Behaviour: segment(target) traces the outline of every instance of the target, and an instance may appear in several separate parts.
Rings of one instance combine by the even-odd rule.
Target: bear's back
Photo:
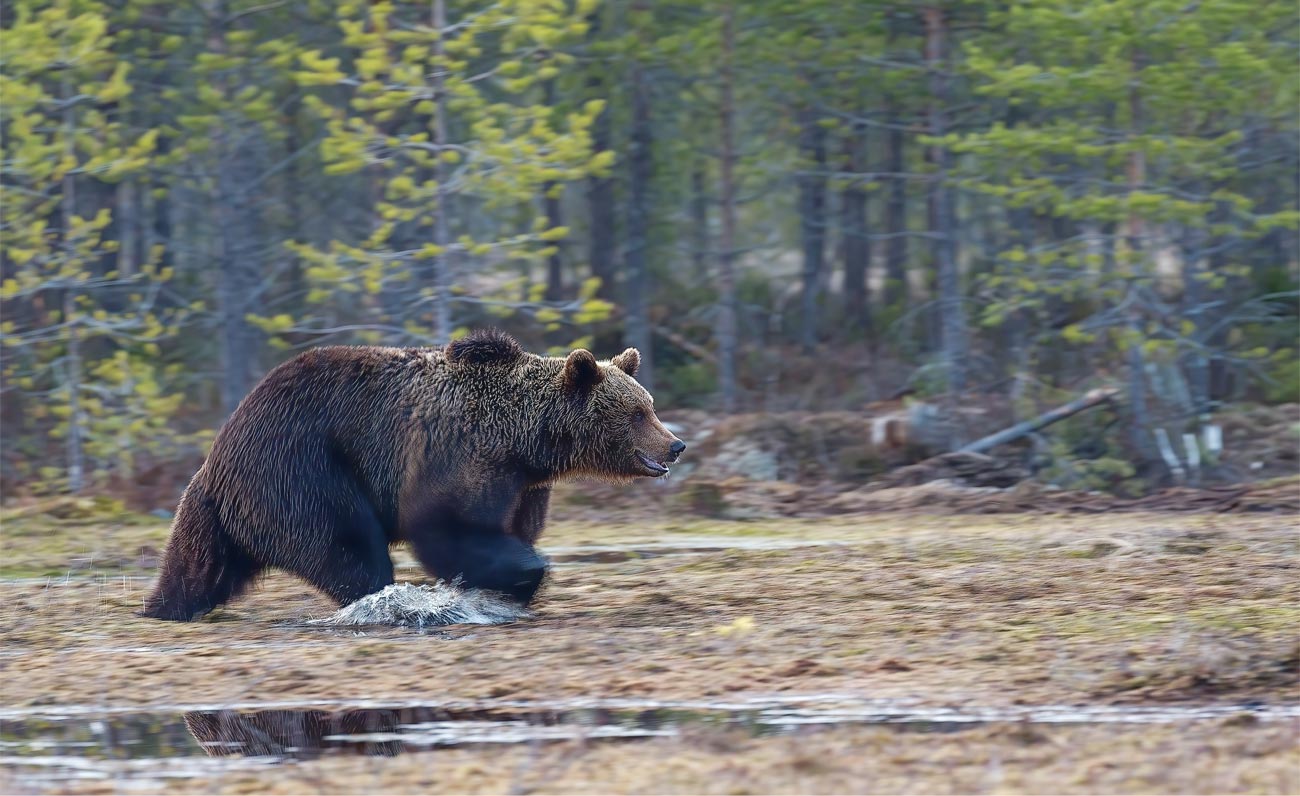
[[[366,346],[332,346],[310,349],[272,369],[244,400],[230,418],[231,425],[244,418],[268,416],[296,429],[311,431],[351,424],[362,417],[383,411],[412,389],[412,385],[430,378],[442,359],[441,352]]]
[[[203,466],[196,476],[210,494],[222,500],[222,520],[232,528],[251,529],[293,510],[295,502],[317,505],[331,501],[340,475],[368,495],[386,523],[391,521],[421,396],[437,390],[446,362],[440,349],[405,349],[359,346],[335,346],[310,349],[271,370],[240,404],[218,434]]]
[[[361,346],[333,346],[310,349],[271,370],[238,406],[216,437],[208,461],[211,466],[265,466],[265,462],[318,455],[323,451],[347,457],[367,469],[394,465],[387,453],[394,449],[413,413],[415,396],[431,388],[443,363],[442,351]]]

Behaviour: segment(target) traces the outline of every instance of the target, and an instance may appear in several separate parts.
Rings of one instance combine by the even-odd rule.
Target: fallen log
[[[1120,390],[1112,387],[1094,389],[1077,399],[1040,415],[980,439],[958,449],[959,453],[982,453],[999,445],[1013,441],[1085,410],[1107,402],[1119,394]]]
[[[652,332],[660,336],[677,347],[703,361],[712,364],[718,364],[717,356],[707,348],[691,341],[675,331],[661,325],[652,325]]]

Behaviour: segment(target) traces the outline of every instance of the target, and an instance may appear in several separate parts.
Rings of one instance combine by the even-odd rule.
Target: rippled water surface
[[[734,702],[655,702],[632,700],[600,700],[561,702],[500,702],[476,705],[293,705],[193,706],[147,712],[106,710],[89,706],[10,711],[0,724],[0,763],[15,774],[17,781],[46,786],[73,779],[101,779],[140,784],[167,779],[204,776],[215,769],[257,767],[333,754],[387,756],[451,746],[538,743],[564,740],[623,741],[675,735],[693,725],[726,726],[757,735],[797,732],[808,726],[876,725],[912,732],[952,732],[989,723],[1010,721],[1041,724],[1172,723],[1230,719],[1268,722],[1300,719],[1300,706],[1232,705],[973,707],[926,707],[825,695],[797,700],[753,699]]]

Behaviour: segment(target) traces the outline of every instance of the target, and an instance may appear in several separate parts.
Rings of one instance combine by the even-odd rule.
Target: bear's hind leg
[[[341,606],[346,606],[365,596],[379,591],[394,582],[392,563],[385,546],[382,551],[382,557],[346,548],[333,550],[309,573],[304,573],[305,579]]]
[[[394,573],[386,535],[369,505],[358,496],[349,513],[332,520],[335,530],[327,544],[316,554],[309,568],[288,567],[339,604],[345,606],[365,596],[381,590],[394,582]],[[321,522],[331,522],[323,517]]]
[[[159,578],[142,611],[144,617],[175,621],[190,621],[207,613],[238,595],[262,569],[257,563],[228,539],[220,525],[215,506],[192,485],[183,496],[163,559]]]
[[[239,595],[261,570],[249,558],[240,553],[227,553],[222,561],[188,561],[176,567],[166,563],[153,593],[147,601],[142,616],[175,621],[188,621],[199,618]]]

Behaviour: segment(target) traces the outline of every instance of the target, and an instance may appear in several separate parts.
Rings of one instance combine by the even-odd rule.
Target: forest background
[[[420,3],[293,0],[18,0],[0,10],[2,174],[0,481],[6,495],[159,489],[158,505],[174,500],[222,421],[267,370],[306,347],[340,342],[429,347],[488,324],[509,330],[534,352],[642,350],[642,378],[666,416],[771,418],[809,428],[829,412],[904,419],[903,455],[856,458],[848,470],[868,479],[882,467],[950,449],[1101,387],[1117,391],[1113,402],[1029,437],[1020,455],[1049,483],[1133,493],[1213,472],[1226,412],[1300,401],[1297,313],[1298,20],[1295,4],[1254,0],[1047,0],[916,3],[839,0],[429,0]],[[1300,443],[1291,418],[1269,434],[1283,451]]]

